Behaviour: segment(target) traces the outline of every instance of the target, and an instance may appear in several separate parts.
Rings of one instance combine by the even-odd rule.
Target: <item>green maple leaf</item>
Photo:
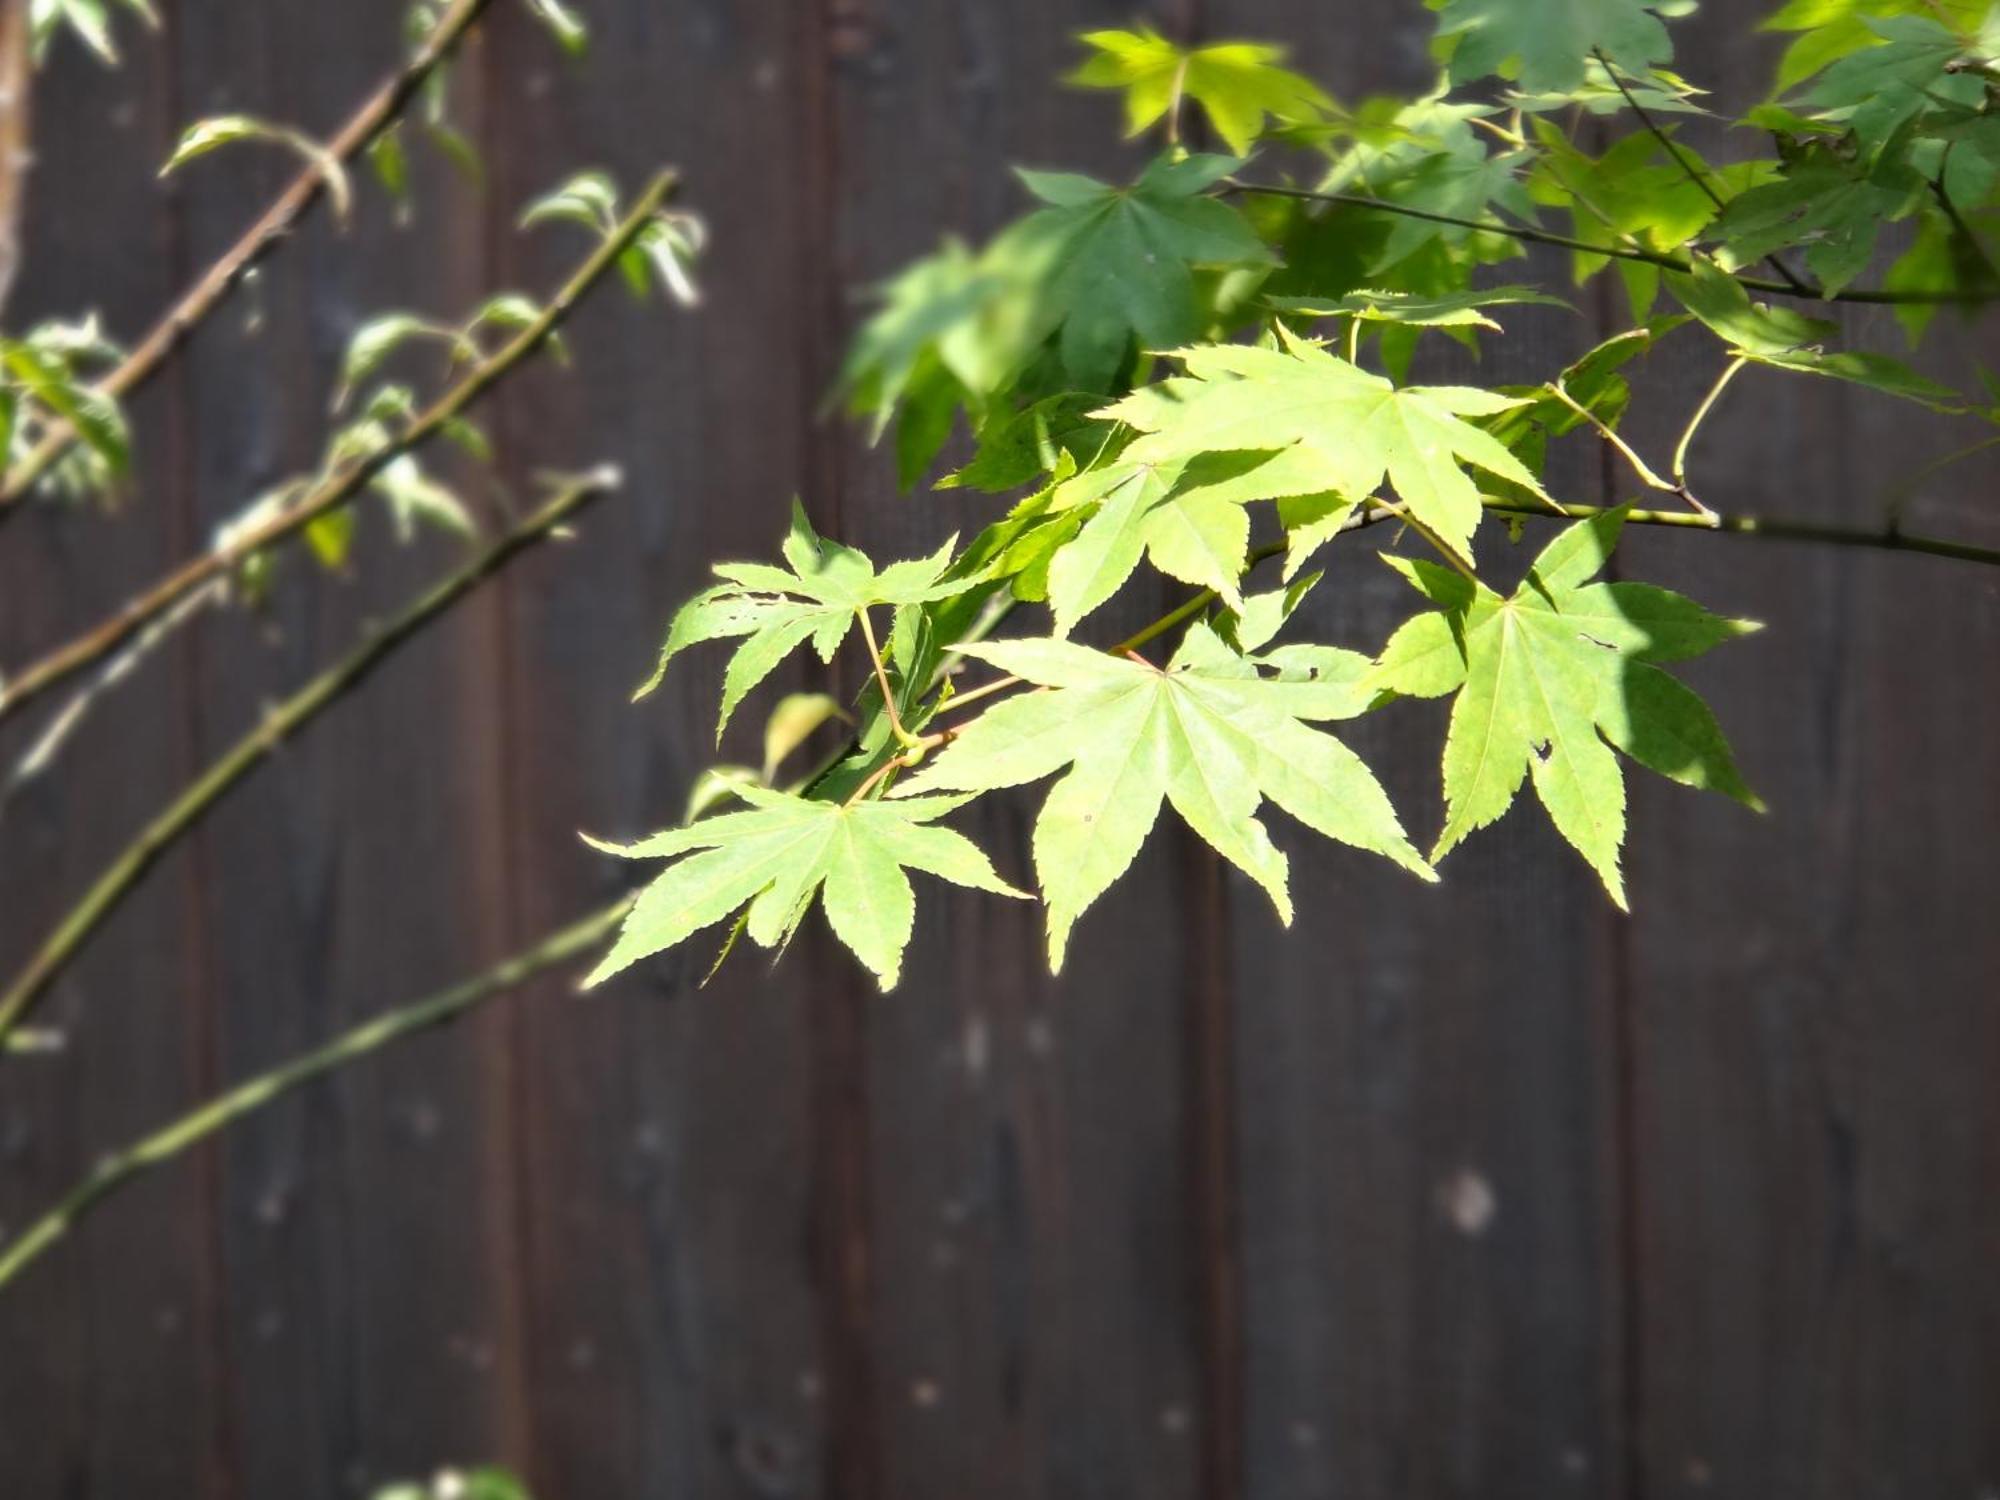
[[[1665,279],[1670,292],[1742,357],[1753,362],[1803,373],[1839,379],[1941,409],[1955,409],[1958,399],[1954,391],[1917,373],[1899,360],[1869,351],[1827,351],[1819,345],[1839,332],[1837,325],[1800,314],[1790,309],[1752,302],[1741,283],[1706,260],[1697,260],[1691,273],[1668,273]]]
[[[1124,90],[1129,134],[1138,135],[1173,109],[1183,96],[1200,104],[1223,141],[1239,156],[1248,154],[1269,119],[1295,124],[1317,123],[1337,109],[1332,99],[1310,80],[1283,67],[1284,48],[1237,41],[1184,49],[1147,26],[1134,30],[1103,30],[1083,34],[1080,40],[1095,52],[1068,79],[1082,86]]]
[[[1525,93],[1568,92],[1585,82],[1592,53],[1600,51],[1615,65],[1638,76],[1673,58],[1672,41],[1659,16],[1685,14],[1694,8],[1690,0],[1427,0],[1439,13],[1436,35],[1440,45],[1449,48],[1450,79],[1458,84],[1500,72],[1515,80]]]
[[[743,785],[735,789],[751,808],[708,818],[625,847],[591,842],[606,852],[633,859],[674,858],[678,861],[642,891],[611,949],[585,982],[586,988],[739,912],[745,932],[762,947],[780,946],[794,933],[817,892],[836,937],[890,990],[897,981],[914,922],[914,894],[905,871],[918,870],[962,886],[1028,899],[998,876],[985,854],[961,834],[933,824],[968,799],[936,797],[890,802],[876,800],[844,805]]]
[[[1385,793],[1360,758],[1333,736],[1307,723],[1352,717],[1373,700],[1355,689],[1365,659],[1320,647],[1300,656],[1248,659],[1228,649],[1207,625],[1196,623],[1165,670],[1050,638],[965,646],[964,652],[1043,688],[989,707],[893,796],[1023,785],[1071,767],[1043,804],[1032,835],[1037,874],[1047,903],[1050,968],[1058,972],[1076,919],[1131,865],[1166,801],[1212,847],[1263,886],[1288,923],[1287,862],[1254,815],[1266,798],[1319,833],[1383,855],[1427,879],[1434,877],[1408,840]]]
[[[1387,111],[1381,105],[1362,105],[1352,143],[1337,155],[1317,187],[1322,191],[1357,193],[1426,213],[1478,221],[1494,204],[1518,216],[1533,216],[1518,172],[1532,157],[1518,150],[1493,151],[1473,123],[1497,112],[1489,105],[1448,101],[1440,92]],[[1464,280],[1452,262],[1474,230],[1415,215],[1391,215],[1375,226],[1381,238],[1348,250],[1360,252],[1363,279],[1373,282],[1393,268],[1403,290],[1441,291]],[[1474,242],[1477,260],[1519,253],[1513,242],[1491,237],[1485,249]],[[1324,282],[1305,288],[1318,293]]]
[[[1900,15],[1927,14],[1946,17],[1953,28],[1972,34],[1978,31],[1989,10],[1988,0],[1791,0],[1761,23],[1760,29],[1801,33],[1789,46],[1779,66],[1775,84],[1786,90],[1852,53],[1879,45],[1883,37],[1872,27],[1884,19]]]
[[[1162,464],[1214,452],[1268,451],[1271,461],[1238,481],[1238,493],[1261,490],[1270,497],[1330,491],[1353,501],[1367,497],[1386,478],[1414,518],[1469,561],[1471,536],[1483,513],[1479,488],[1465,470],[1474,466],[1545,497],[1538,480],[1507,447],[1463,418],[1496,414],[1522,404],[1522,399],[1468,387],[1398,387],[1279,327],[1282,349],[1210,344],[1176,351],[1190,378],[1143,390],[1106,410],[1144,433],[1122,455],[1125,462]]]
[[[795,502],[792,528],[782,547],[787,567],[758,563],[722,563],[712,569],[723,581],[695,596],[675,615],[655,671],[634,696],[643,698],[660,684],[671,661],[686,648],[708,640],[745,637],[726,667],[716,735],[718,741],[741,700],[799,647],[810,641],[823,661],[830,661],[863,610],[879,605],[911,605],[950,597],[972,587],[972,579],[941,580],[950,565],[957,538],[951,538],[931,557],[892,564],[878,572],[865,553],[818,537],[800,505]]]
[[[1194,274],[1196,267],[1268,266],[1274,257],[1239,212],[1205,193],[1239,164],[1234,158],[1198,154],[1180,161],[1156,160],[1130,188],[1117,188],[1080,174],[1016,170],[1030,191],[1047,205],[998,237],[988,254],[1030,269],[1047,327],[1060,327],[1058,343],[1064,366],[1078,386],[1101,390],[1111,383],[1135,338],[1141,348],[1165,349],[1202,333],[1202,309]]]
[[[1448,817],[1431,855],[1436,861],[1475,830],[1499,819],[1529,776],[1554,825],[1596,870],[1615,903],[1627,906],[1618,860],[1626,823],[1623,775],[1613,747],[1670,779],[1724,793],[1758,809],[1762,806],[1744,783],[1714,716],[1698,696],[1655,664],[1690,657],[1758,627],[1716,616],[1679,594],[1639,583],[1591,583],[1614,547],[1626,513],[1622,507],[1566,528],[1539,554],[1526,579],[1509,598],[1432,565],[1398,563],[1413,583],[1442,608],[1417,615],[1393,635],[1363,686],[1424,698],[1456,692],[1442,764]]]
[[[1930,184],[1919,172],[1897,161],[1884,160],[1867,169],[1841,160],[1833,153],[1816,147],[1778,179],[1752,188],[1728,201],[1711,228],[1725,249],[1728,270],[1750,265],[1772,253],[1797,245],[1804,245],[1806,266],[1829,292],[1843,289],[1866,269],[1883,225],[1907,217],[1925,200]]]
[[[1839,123],[1852,130],[1864,156],[1872,157],[1893,141],[1900,127],[1938,103],[1977,107],[1985,95],[1984,81],[1974,73],[1953,74],[1946,68],[1969,50],[1965,41],[1929,14],[1867,19],[1870,44],[1839,58],[1823,71],[1804,94],[1802,103],[1813,108],[1818,118]]]
[[[1247,564],[1251,526],[1245,503],[1272,496],[1272,486],[1285,487],[1264,455],[1219,453],[1156,464],[1119,462],[1080,474],[1057,485],[1050,500],[1055,513],[1089,505],[1089,518],[1050,560],[1046,589],[1059,636],[1068,634],[1079,620],[1115,595],[1144,557],[1162,574],[1213,591],[1233,608],[1240,607],[1239,579]]]

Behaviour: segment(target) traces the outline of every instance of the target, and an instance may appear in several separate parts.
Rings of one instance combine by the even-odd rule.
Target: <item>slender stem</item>
[[[1475,583],[1480,582],[1472,567],[1449,545],[1430,528],[1401,505],[1378,496],[1373,499],[1373,505],[1388,514],[1395,517],[1425,540],[1461,575]]]
[[[899,743],[907,748],[917,744],[916,739],[904,726],[897,708],[894,694],[886,669],[885,661],[873,629],[868,608],[862,607],[855,611],[883,701],[885,711],[892,733]]]
[[[1624,458],[1641,481],[1650,488],[1671,493],[1679,493],[1677,487],[1659,476],[1619,434],[1592,411],[1574,399],[1559,379],[1547,383],[1546,388],[1564,405],[1590,425],[1602,439]]]
[[[2000,567],[2000,550],[1904,532],[1896,529],[1862,530],[1785,517],[1668,511],[1634,508],[1626,513],[1626,524],[1684,528],[1749,538],[1807,542],[1870,550],[1904,551]],[[1495,513],[1556,519],[1539,507],[1518,501],[1486,497],[1484,507]],[[1582,520],[1603,513],[1604,506],[1569,505],[1571,515]]]
[[[1190,55],[1183,54],[1176,68],[1172,82],[1169,102],[1164,121],[1165,144],[1171,149],[1179,146],[1181,142],[1181,114],[1185,96],[1185,84]]]
[[[1351,206],[1501,235],[1524,242],[1544,244],[1590,254],[1643,262],[1685,274],[1695,268],[1685,257],[1625,246],[1598,244],[1533,227],[1443,213],[1363,194],[1323,191],[1223,179],[1226,191],[1274,196]],[[1837,302],[1902,305],[1981,305],[1997,299],[1986,293],[1950,290],[1845,288],[1833,293],[1809,283],[1802,289],[1769,279],[1738,275],[1734,278],[1748,290]]]
[[[251,1078],[105,1158],[0,1252],[0,1289],[9,1285],[105,1200],[138,1176],[179,1156],[233,1124],[312,1081],[405,1038],[452,1023],[486,1002],[565,962],[591,950],[622,922],[634,899],[630,896],[560,929],[482,973],[435,994],[362,1023],[323,1046]]]
[[[255,266],[286,240],[327,190],[327,173],[315,162],[297,175],[243,236],[199,277],[96,388],[98,394],[112,400],[124,398],[158,373],[199,325],[217,309]],[[345,165],[355,159],[394,124],[434,71],[445,61],[492,0],[456,0],[404,65],[378,86],[326,145],[326,158]],[[4,520],[47,470],[75,444],[78,435],[71,424],[57,419],[0,484],[0,520]]]
[[[165,807],[111,863],[62,920],[0,996],[0,1052],[7,1039],[125,897],[138,885],[153,864],[280,745],[369,677],[380,664],[521,553],[545,539],[582,508],[618,485],[616,472],[603,470],[574,482],[422,596],[399,617],[277,707]]]
[[[1940,160],[1937,178],[1929,183],[1934,197],[1957,232],[1977,257],[1988,285],[2000,284],[2000,268],[1954,202],[1945,184],[1946,169],[1952,151],[1959,142],[1953,139],[1945,147]]]
[[[932,718],[948,713],[954,712],[1019,684],[1023,680],[1016,676],[1007,675],[979,687],[955,694],[940,705],[933,713]]]
[[[1359,366],[1360,333],[1362,321],[1361,315],[1357,312],[1350,315],[1346,335],[1346,356],[1349,363]]]
[[[1725,390],[1747,362],[1747,357],[1739,355],[1730,361],[1694,411],[1676,446],[1672,459],[1672,471],[1676,487],[1684,495],[1689,493],[1686,475],[1687,458],[1694,436]]]
[[[144,590],[108,619],[10,678],[0,690],[0,721],[51,686],[102,659],[192,590],[237,568],[244,561],[351,499],[392,461],[430,441],[539,350],[651,222],[676,185],[675,173],[663,172],[654,179],[617,230],[594,249],[534,320],[491,356],[473,368],[389,444],[324,481],[266,523],[191,560]]]
[[[1559,379],[1548,383],[1547,387],[1562,403],[1592,426],[1610,446],[1624,457],[1642,483],[1655,490],[1678,495],[1701,514],[1711,514],[1709,508],[1688,489],[1685,483],[1672,483],[1659,476],[1619,434],[1592,411],[1576,401]]]
[[[176,634],[209,609],[221,607],[229,598],[227,580],[219,579],[183,597],[173,608],[151,621],[139,635],[102,666],[48,721],[0,785],[0,812],[28,782],[47,773],[88,715],[122,683],[130,678]]]

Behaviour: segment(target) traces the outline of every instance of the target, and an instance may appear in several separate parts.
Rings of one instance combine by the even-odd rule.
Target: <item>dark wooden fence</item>
[[[1519,813],[1449,861],[1437,891],[1337,849],[1291,839],[1301,905],[1290,934],[1187,836],[1157,834],[1133,878],[1087,921],[1063,982],[1042,973],[1034,912],[934,889],[902,991],[882,999],[817,938],[773,972],[748,959],[697,993],[698,954],[582,1002],[553,986],[316,1089],[134,1190],[0,1302],[0,1495],[19,1497],[337,1497],[446,1459],[507,1458],[556,1500],[716,1496],[935,1497],[1992,1497],[2000,1492],[2000,585],[1945,561],[1636,536],[1626,565],[1771,626],[1697,668],[1772,816],[1635,779],[1628,921],[1536,815]],[[510,5],[473,45],[455,87],[489,161],[484,194],[437,168],[412,225],[371,204],[344,238],[318,219],[138,405],[144,481],[121,516],[37,514],[0,543],[0,661],[20,661],[198,544],[218,518],[313,456],[338,354],[357,319],[387,306],[461,310],[486,286],[545,284],[571,247],[510,232],[513,207],[579,162],[680,163],[715,235],[706,311],[690,319],[598,301],[575,326],[576,371],[524,382],[490,412],[511,473],[616,458],[633,480],[572,547],[532,558],[286,752],[160,868],[58,995],[68,1055],[11,1069],[0,1099],[0,1222],[13,1228],[103,1151],[235,1078],[496,957],[609,893],[619,877],[573,836],[669,822],[704,755],[714,684],[700,663],[628,709],[670,611],[717,555],[768,553],[796,490],[828,528],[894,554],[979,521],[978,499],[898,499],[850,430],[815,418],[860,287],[952,230],[979,234],[1019,209],[1006,164],[1116,165],[1112,106],[1053,86],[1080,24],[1127,19],[1124,5],[1033,0],[597,0],[589,66],[564,66]],[[115,75],[68,54],[41,79],[33,228],[15,316],[93,306],[129,334],[244,223],[287,164],[239,157],[161,188],[151,174],[185,118],[241,108],[325,130],[394,54],[404,0],[179,2]],[[85,729],[65,777],[23,795],[0,822],[0,934],[10,961],[165,794],[447,552],[396,553],[372,521],[355,581],[288,576],[267,619],[205,625]],[[1934,424],[1832,384],[1746,377],[1702,444],[1701,484],[1717,505],[1870,521],[1895,479],[1948,441]],[[1344,96],[1423,84],[1426,16],[1411,0],[1184,0],[1163,25],[1284,38]],[[1314,624],[1360,646],[1382,638],[1400,587],[1357,546],[1314,598]],[[1362,726],[1362,748],[1427,823],[1440,723],[1416,708]],[[1689,72],[1740,99],[1769,63],[1720,0],[1684,33]],[[1930,528],[1994,537],[1992,466],[1927,484],[1915,508]],[[1493,366],[1542,373],[1596,317],[1525,319]],[[1004,866],[1023,866],[1023,811],[984,816]],[[1577,444],[1565,489],[1595,500],[1614,476]],[[1708,374],[1694,342],[1658,360],[1663,387]]]

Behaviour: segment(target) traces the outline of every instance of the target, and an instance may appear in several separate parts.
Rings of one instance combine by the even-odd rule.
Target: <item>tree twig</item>
[[[438,993],[365,1022],[327,1044],[242,1083],[104,1159],[0,1252],[0,1289],[5,1287],[68,1233],[101,1202],[140,1175],[180,1155],[234,1123],[312,1081],[405,1038],[454,1022],[476,1007],[595,947],[622,922],[634,898],[629,897],[563,928],[482,973]]]
[[[327,190],[327,174],[317,162],[301,171],[234,245],[206,269],[115,368],[96,384],[97,393],[113,401],[124,398],[156,375],[194,331],[226,300],[247,274],[289,237]],[[353,161],[399,118],[405,108],[493,0],[455,0],[414,53],[369,96],[326,145],[327,159],[343,164]],[[40,478],[78,439],[74,426],[58,418],[0,484],[0,522],[4,522]]]
[[[677,184],[674,172],[659,173],[618,229],[593,250],[535,319],[422,413],[389,444],[329,478],[267,522],[195,558],[141,592],[107,620],[7,680],[0,680],[0,721],[51,686],[103,658],[187,594],[356,496],[385,466],[439,434],[489,390],[535,353],[645,230]]]
[[[5,1052],[7,1039],[111,913],[140,882],[157,859],[192,828],[274,750],[371,675],[380,664],[523,551],[546,539],[557,527],[619,483],[616,471],[601,470],[575,481],[438,584],[347,656],[278,706],[166,806],[111,862],[0,995],[0,1052]]]
[[[1752,538],[1808,542],[1871,550],[1904,551],[2000,567],[2000,550],[1905,532],[1893,527],[1876,530],[1843,527],[1787,517],[1657,510],[1634,508],[1626,513],[1627,524],[1686,528]],[[1500,514],[1557,519],[1540,507],[1521,501],[1484,497],[1485,509]],[[1571,504],[1567,508],[1573,518],[1584,519],[1603,513],[1606,507]]]
[[[1333,192],[1248,182],[1232,178],[1222,180],[1226,191],[1282,197],[1356,207],[1500,235],[1524,242],[1543,244],[1589,254],[1648,263],[1681,273],[1692,273],[1695,265],[1684,257],[1626,246],[1597,244],[1539,228],[1449,214],[1359,193]],[[1992,294],[1954,290],[1844,288],[1833,293],[1810,283],[1798,288],[1772,279],[1735,274],[1734,279],[1747,290],[1826,301],[1876,305],[1984,305],[1997,299]]]
[[[1710,201],[1719,212],[1727,207],[1727,202],[1696,163],[1638,101],[1618,69],[1600,48],[1593,48],[1594,54],[1636,117],[1688,178]],[[1791,269],[1775,249],[1765,258],[1794,294],[1807,296],[1819,295]]]

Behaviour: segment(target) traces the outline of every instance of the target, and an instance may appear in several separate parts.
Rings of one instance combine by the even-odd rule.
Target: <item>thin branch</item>
[[[217,579],[181,599],[173,608],[151,621],[139,635],[102,666],[49,721],[0,785],[0,816],[13,797],[28,783],[48,771],[89,714],[181,630],[207,609],[220,606],[230,597],[228,579]]]
[[[1727,202],[1699,166],[1639,102],[1628,86],[1622,74],[1600,48],[1594,48],[1594,54],[1636,117],[1688,178],[1710,201],[1719,212],[1727,207]],[[1794,294],[1806,296],[1819,295],[1774,250],[1765,258]]]
[[[1701,513],[1709,513],[1708,507],[1691,493],[1685,482],[1673,483],[1661,477],[1645,461],[1611,426],[1598,417],[1596,413],[1574,399],[1559,378],[1545,386],[1563,404],[1592,427],[1604,441],[1623,457],[1642,483],[1653,490],[1677,495]]]
[[[1363,194],[1323,191],[1223,179],[1227,191],[1344,205],[1496,234],[1530,243],[1543,244],[1585,253],[1652,264],[1681,273],[1691,273],[1695,266],[1685,257],[1622,246],[1598,244],[1537,228],[1443,213]],[[1733,278],[1747,290],[1836,302],[1899,305],[1984,305],[1998,299],[1986,293],[1950,290],[1846,288],[1834,293],[1808,283],[1802,290],[1778,281],[1738,274]]]
[[[602,470],[568,484],[561,492],[423,595],[393,622],[277,707],[174,799],[119,853],[57,926],[0,997],[0,1051],[4,1051],[9,1036],[124,898],[137,886],[154,863],[279,746],[356,687],[397,650],[524,551],[541,542],[586,505],[618,485],[616,471]]]
[[[1748,362],[1747,356],[1739,355],[1729,362],[1694,411],[1676,446],[1672,459],[1672,471],[1676,487],[1684,496],[1689,494],[1686,470],[1688,455],[1695,435],[1728,386]]]
[[[1871,550],[1904,551],[2000,567],[2000,550],[1904,532],[1896,529],[1864,530],[1784,517],[1652,510],[1634,507],[1626,513],[1627,524],[1686,528],[1742,537],[1807,542]],[[1484,508],[1494,513],[1556,519],[1541,508],[1521,501],[1483,497]],[[1604,506],[1569,505],[1571,515],[1582,520],[1605,512]]]
[[[389,444],[328,479],[271,520],[194,559],[146,589],[107,620],[8,679],[0,679],[0,721],[7,718],[43,691],[110,654],[154,618],[172,608],[179,599],[356,496],[385,466],[439,434],[498,383],[536,353],[651,222],[676,185],[675,173],[661,172],[616,231],[594,249],[536,318],[435,402]]]
[[[328,178],[322,165],[314,162],[296,176],[244,235],[200,276],[112,371],[96,384],[96,393],[113,400],[123,399],[157,374],[199,325],[223,303],[247,274],[289,237],[327,190]],[[493,0],[455,0],[423,42],[394,74],[381,83],[325,146],[327,159],[345,165],[358,157],[391,126]],[[57,419],[0,484],[0,523],[13,511],[34,485],[74,445],[78,435],[71,424]]]
[[[1954,202],[1945,183],[1946,169],[1952,151],[1959,142],[1952,140],[1946,144],[1940,160],[1937,178],[1930,181],[1929,185],[1936,200],[1951,224],[1977,258],[1989,287],[2000,283],[2000,268]]]
[[[360,1024],[327,1044],[242,1083],[106,1158],[0,1252],[0,1289],[5,1287],[77,1226],[79,1221],[134,1178],[183,1154],[220,1131],[316,1079],[405,1038],[454,1022],[480,1005],[595,947],[621,923],[634,898],[629,897],[552,933],[539,942],[478,975],[431,996]]]
[[[866,648],[870,657],[889,726],[895,739],[907,749],[915,747],[919,741],[903,725],[896,705],[894,693],[887,672],[883,655],[874,632],[868,609],[862,606],[855,611]]]

